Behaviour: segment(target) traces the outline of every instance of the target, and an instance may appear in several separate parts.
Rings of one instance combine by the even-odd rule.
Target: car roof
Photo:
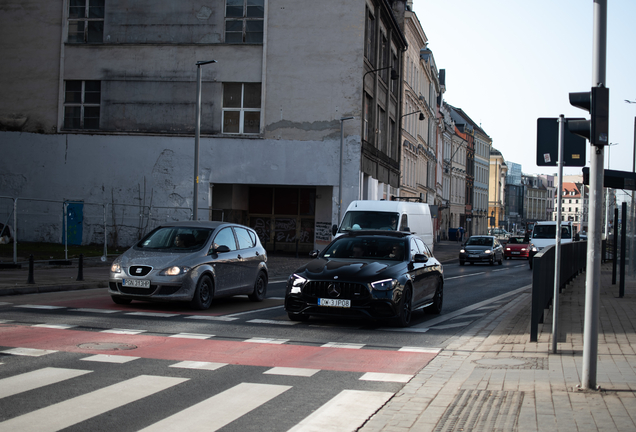
[[[226,222],[218,221],[177,221],[173,222],[168,222],[160,225],[166,227],[173,227],[177,226],[180,227],[201,228],[205,228],[214,229],[222,225],[227,225],[242,226],[240,225]]]

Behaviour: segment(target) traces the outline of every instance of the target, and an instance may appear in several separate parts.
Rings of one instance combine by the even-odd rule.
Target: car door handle
[[[240,254],[237,256],[238,260],[242,260],[242,256]]]

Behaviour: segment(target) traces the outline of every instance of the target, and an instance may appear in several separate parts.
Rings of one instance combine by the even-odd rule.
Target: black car
[[[459,264],[463,266],[466,261],[472,264],[478,262],[488,263],[493,266],[496,261],[499,265],[503,265],[504,254],[503,247],[497,238],[490,236],[481,235],[479,236],[471,236],[460,250],[459,257]]]
[[[311,316],[340,316],[392,320],[401,326],[409,326],[413,310],[426,308],[427,312],[439,314],[442,308],[443,294],[443,269],[430,250],[418,236],[406,232],[361,230],[348,233],[333,240],[322,252],[313,251],[314,259],[291,275],[286,286],[285,307],[290,319],[296,321],[305,321]]]

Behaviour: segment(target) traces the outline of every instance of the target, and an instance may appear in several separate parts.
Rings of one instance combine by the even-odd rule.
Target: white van
[[[412,232],[419,236],[432,251],[434,247],[433,243],[434,239],[432,220],[429,205],[424,203],[397,201],[356,200],[349,205],[339,228],[335,225],[331,228],[334,237],[353,230],[367,229],[372,230],[396,230]]]
[[[533,244],[540,250],[548,246],[556,244],[556,231],[557,221],[537,221],[534,225],[530,241]],[[574,236],[572,224],[571,222],[561,222],[561,244],[570,243],[573,241],[573,236]]]

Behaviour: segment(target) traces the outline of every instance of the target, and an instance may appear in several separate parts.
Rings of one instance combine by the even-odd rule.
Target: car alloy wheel
[[[406,286],[403,290],[399,305],[399,314],[397,318],[397,322],[400,327],[406,327],[410,325],[411,318],[412,314],[411,305],[412,307],[412,292],[410,286]]]

